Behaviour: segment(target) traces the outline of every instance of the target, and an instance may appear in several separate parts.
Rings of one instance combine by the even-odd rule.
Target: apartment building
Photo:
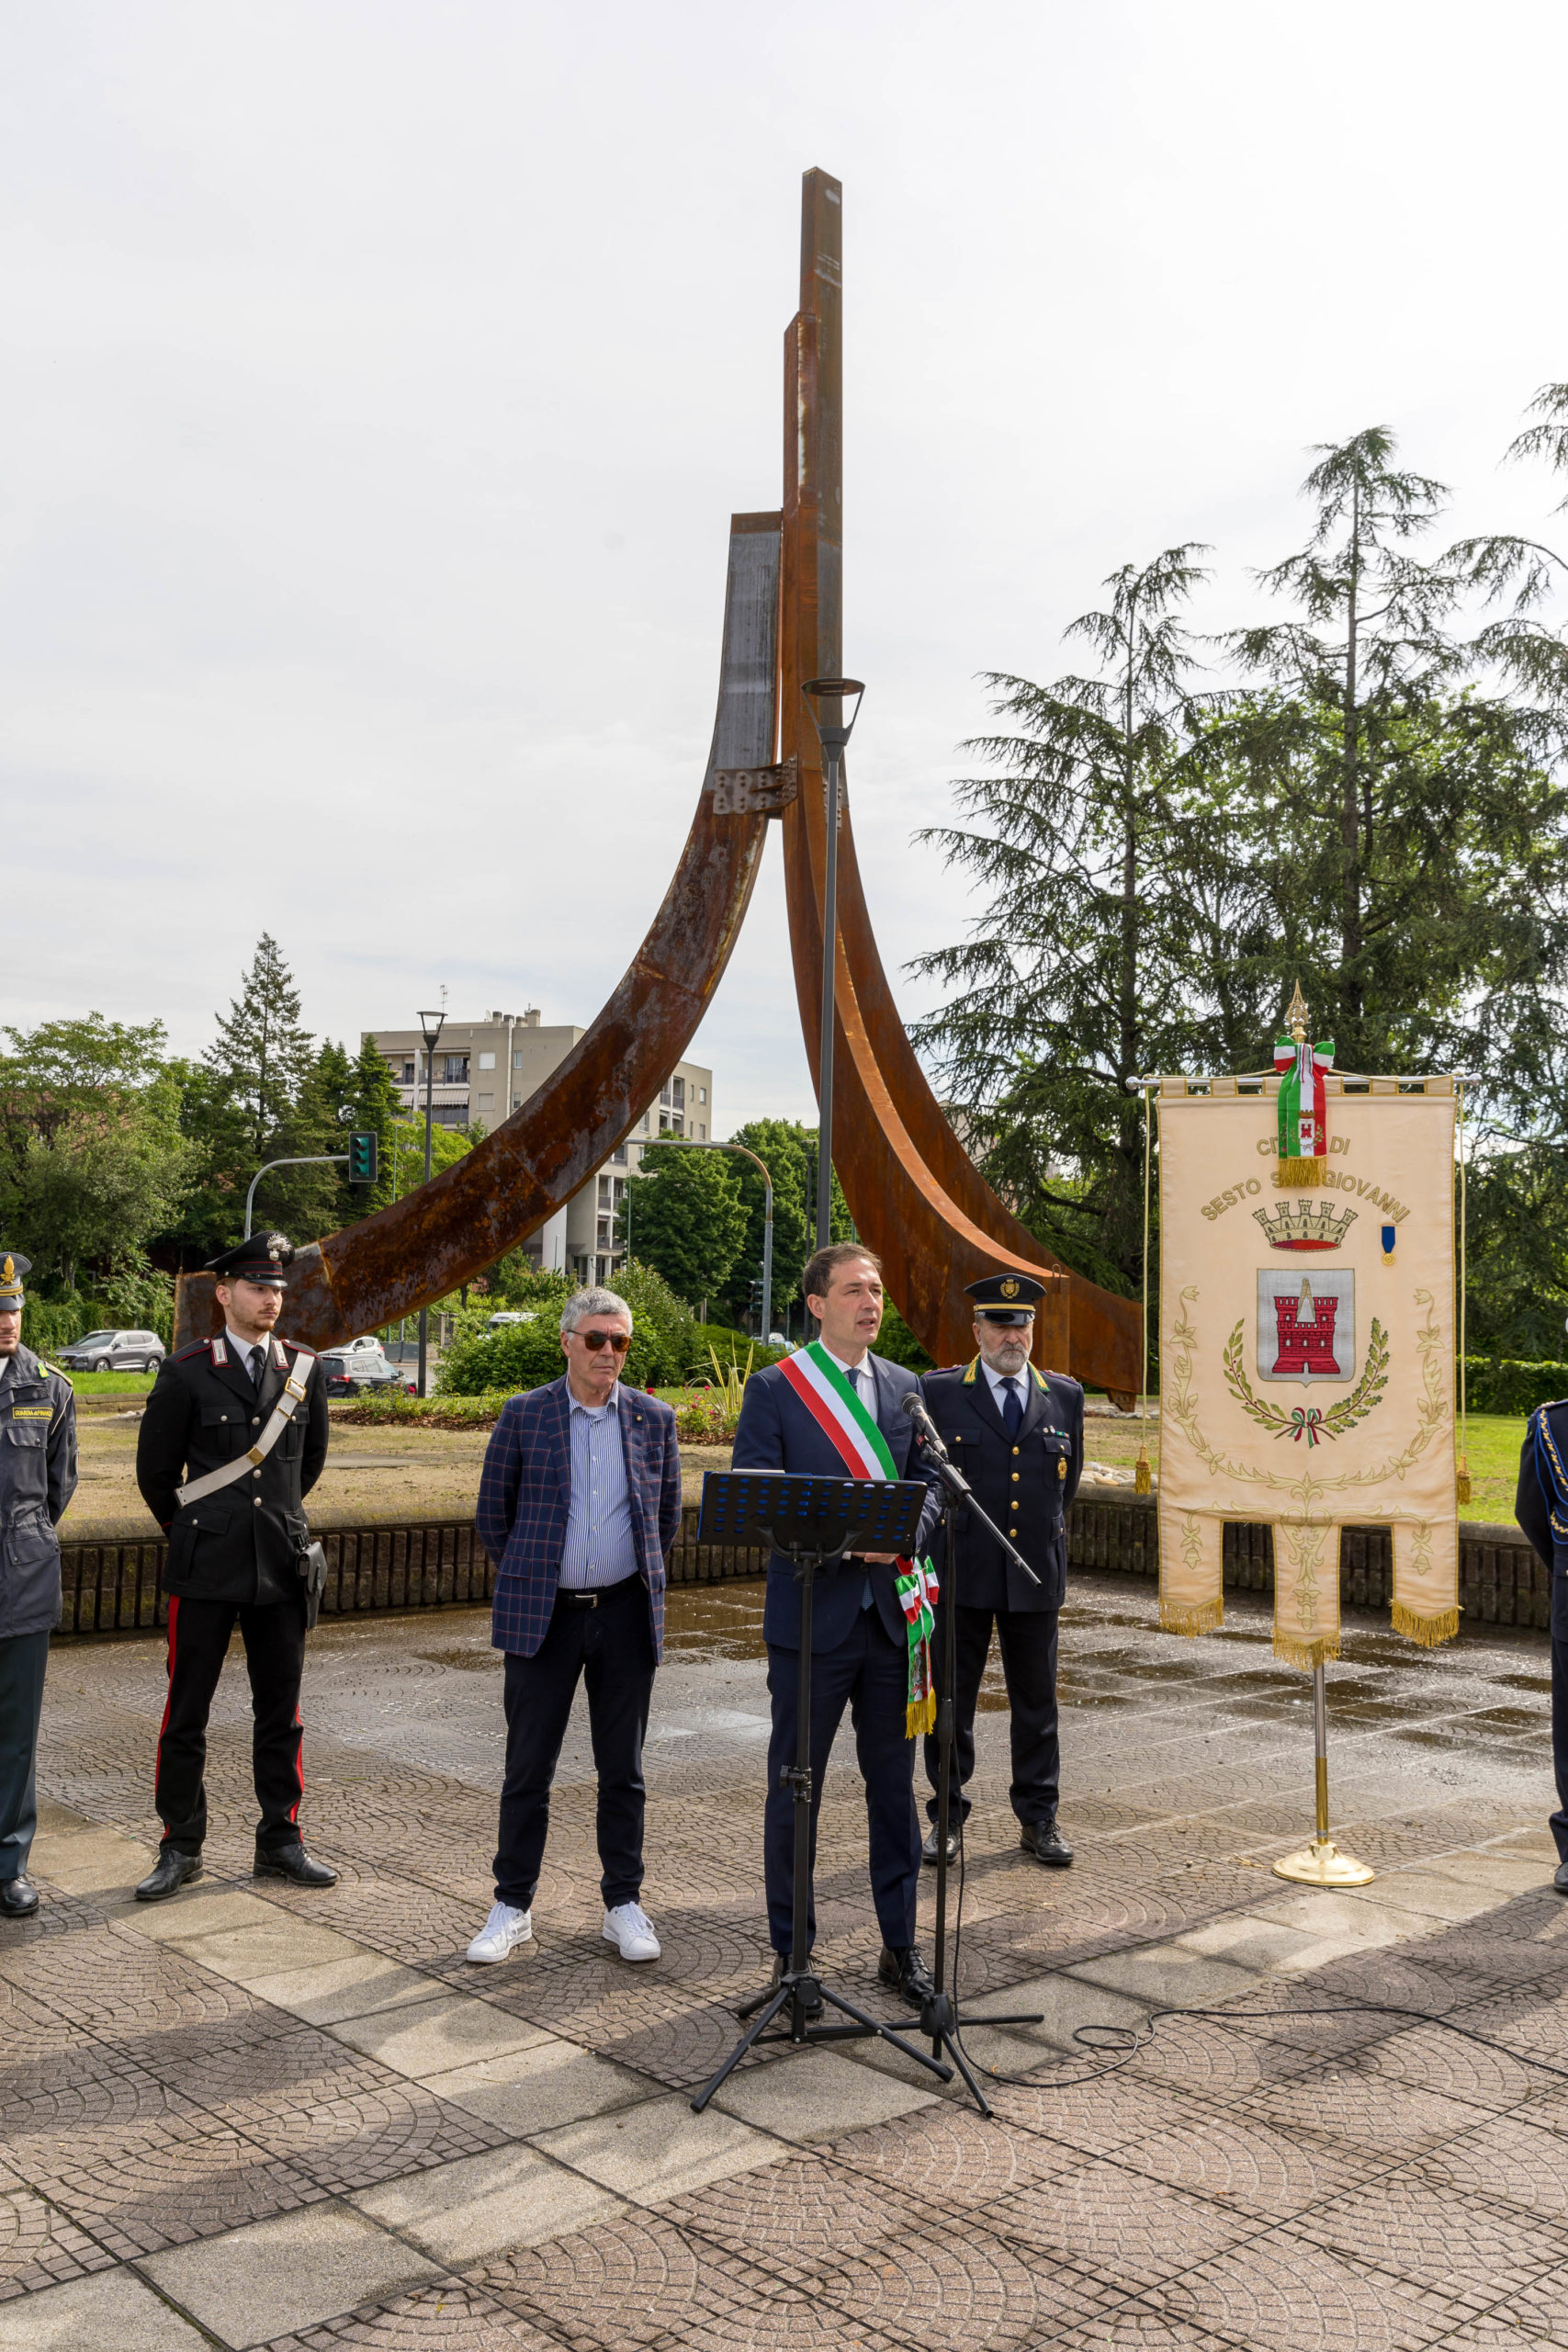
[[[431,1069],[434,1122],[453,1128],[495,1127],[530,1097],[586,1033],[580,1025],[543,1025],[538,1009],[530,1007],[518,1014],[491,1011],[479,1021],[445,1023]],[[714,1139],[712,1071],[683,1060],[676,1066],[626,1141],[526,1246],[538,1264],[567,1270],[580,1282],[609,1282],[625,1256],[615,1239],[616,1213],[644,1146],[664,1136],[705,1142]],[[371,1032],[401,1095],[401,1116],[423,1123],[427,1053],[418,1027]]]

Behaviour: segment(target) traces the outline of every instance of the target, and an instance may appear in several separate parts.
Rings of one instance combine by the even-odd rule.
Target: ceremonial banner
[[[1307,1668],[1339,1653],[1338,1534],[1344,1524],[1388,1524],[1393,1532],[1393,1628],[1429,1646],[1457,1634],[1458,1535],[1455,1477],[1454,1091],[1450,1079],[1349,1080],[1332,1070],[1332,1045],[1282,1047],[1273,1078],[1160,1080],[1158,1102],[1160,1240],[1161,1430],[1158,1504],[1162,1624],[1190,1634],[1219,1624],[1223,1612],[1221,1551],[1224,1521],[1270,1521],[1275,1534],[1275,1653]]]

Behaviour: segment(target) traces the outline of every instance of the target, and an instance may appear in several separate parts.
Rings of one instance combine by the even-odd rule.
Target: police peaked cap
[[[1004,1271],[965,1286],[965,1293],[975,1303],[976,1314],[989,1321],[1021,1324],[1032,1318],[1037,1303],[1046,1295],[1046,1284],[1021,1272]]]
[[[286,1236],[276,1230],[254,1234],[209,1261],[206,1269],[220,1280],[243,1278],[254,1283],[286,1286],[285,1270],[291,1262],[295,1252]]]
[[[0,1252],[0,1313],[20,1309],[24,1300],[22,1278],[30,1268],[30,1261],[24,1257],[11,1252]]]

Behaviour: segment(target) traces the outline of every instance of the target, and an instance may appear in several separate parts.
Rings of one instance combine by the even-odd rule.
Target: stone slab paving
[[[758,1843],[768,1715],[759,1585],[675,1593],[649,1743],[648,1904],[665,1944],[660,1963],[629,1968],[602,1940],[586,1718],[572,1719],[531,1945],[498,1970],[468,1968],[462,1951],[488,1907],[502,1731],[500,1664],[476,1611],[323,1629],[311,1643],[305,1701],[308,1834],[344,1875],[326,1895],[252,1882],[247,1695],[237,1650],[213,1713],[210,1835],[203,1881],[166,1907],[130,1900],[153,1847],[150,1765],[163,1699],[160,1647],[143,1639],[57,1647],[46,1693],[38,1919],[0,1929],[0,2347],[500,2352],[944,2352],[1050,2346],[1296,2352],[1568,2345],[1568,1905],[1551,1892],[1547,1666],[1536,1640],[1500,1633],[1427,1657],[1371,1627],[1353,1630],[1330,1680],[1336,1831],[1381,1873],[1362,1893],[1322,1894],[1273,1879],[1269,1863],[1311,1828],[1310,1686],[1271,1659],[1267,1615],[1244,1595],[1220,1635],[1189,1645],[1158,1635],[1152,1593],[1111,1579],[1080,1578],[1063,1625],[1064,1822],[1078,1851],[1070,1872],[1044,1872],[1021,1854],[1007,1803],[1007,1714],[995,1673],[982,1696],[978,1804],[967,1835],[959,1968],[993,2120],[883,2044],[758,2056],[695,2118],[688,2099],[736,2038],[735,2006],[765,1974]],[[848,1741],[836,1753],[821,1815],[818,1956],[849,1997],[889,2018],[865,1883],[863,1804]],[[1168,2018],[1130,2060],[1080,2030],[1136,2028],[1159,2006],[1221,2013]],[[986,2011],[1041,2013],[1041,2024],[985,2025]]]

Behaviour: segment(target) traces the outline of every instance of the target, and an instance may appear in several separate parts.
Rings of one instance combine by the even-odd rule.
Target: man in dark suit
[[[1515,1518],[1551,1572],[1551,1730],[1558,1808],[1549,1818],[1560,1861],[1552,1882],[1559,1892],[1568,1894],[1568,1398],[1541,1406],[1532,1415],[1522,1448]]]
[[[927,1408],[986,1515],[1010,1539],[1041,1581],[1032,1585],[981,1530],[955,1518],[956,1559],[943,1574],[934,1657],[943,1656],[942,1612],[955,1602],[955,1717],[949,1818],[967,1818],[971,1804],[963,1788],[974,1772],[976,1707],[995,1624],[1010,1709],[1012,1782],[1010,1793],[1024,1850],[1048,1866],[1070,1866],[1073,1851],[1058,1827],[1059,1747],[1056,1689],[1058,1620],[1066,1577],[1065,1512],[1077,1490],[1083,1462],[1083,1390],[1065,1374],[1039,1372],[1028,1362],[1036,1305],[1044,1286],[1022,1272],[1005,1272],[967,1286],[976,1306],[976,1356],[968,1365],[928,1373],[922,1382]],[[923,1760],[933,1792],[941,1787],[938,1742],[928,1735]],[[937,1794],[932,1793],[924,1860],[937,1860]],[[949,1828],[949,1860],[956,1858],[957,1831]]]
[[[884,1943],[878,1973],[917,2008],[935,1990],[915,1941],[920,1843],[912,1786],[914,1747],[906,1731],[909,1649],[906,1619],[895,1589],[896,1563],[889,1555],[850,1556],[815,1586],[811,1690],[812,1854],[828,1758],[846,1704],[850,1705],[867,1805],[872,1893]],[[836,1393],[846,1384],[880,1433],[897,1476],[936,1481],[915,1450],[912,1427],[898,1400],[919,1386],[913,1374],[869,1351],[881,1326],[885,1298],[878,1259],[860,1243],[819,1249],[804,1270],[802,1283]],[[794,1798],[779,1775],[795,1764],[800,1636],[799,1594],[793,1565],[776,1553],[768,1564],[764,1617],[773,1721],[764,1815],[764,1864],[775,1986],[792,1944]],[[797,1474],[848,1475],[846,1460],[781,1364],[747,1379],[733,1455],[734,1469],[780,1469]],[[934,1491],[920,1522],[915,1554],[922,1553],[939,1512]]]
[[[307,1854],[298,1819],[303,1791],[299,1702],[306,1631],[316,1620],[320,1554],[312,1560],[303,1498],[321,1476],[329,1444],[327,1401],[313,1351],[274,1337],[293,1251],[283,1234],[261,1232],[209,1261],[225,1329],[164,1358],[141,1424],[137,1457],[138,1487],[169,1540],[162,1580],[168,1597],[168,1699],[157,1752],[155,1802],[164,1832],[156,1868],[135,1890],[139,1901],[166,1900],[200,1873],[207,1819],[204,1773],[209,1711],[236,1623],[244,1643],[254,1710],[253,1770],[260,1813],[254,1872],[315,1888],[335,1884],[337,1873]]]
[[[597,1829],[604,1913],[603,1934],[628,1962],[657,1961],[660,1945],[640,1902],[645,1793],[641,1758],[654,1676],[662,1650],[665,1557],[681,1526],[682,1493],[674,1412],[657,1397],[620,1386],[617,1375],[634,1331],[630,1307],[613,1291],[590,1287],[567,1301],[560,1326],[566,1376],[507,1401],[487,1448],[476,1517],[479,1536],[496,1568],[491,1643],[505,1652],[506,1770],[501,1802],[494,1907],[467,1952],[474,1963],[499,1962],[532,1936],[531,1911],[547,1836],[550,1788],[580,1677],[585,1680],[598,1784]]]

